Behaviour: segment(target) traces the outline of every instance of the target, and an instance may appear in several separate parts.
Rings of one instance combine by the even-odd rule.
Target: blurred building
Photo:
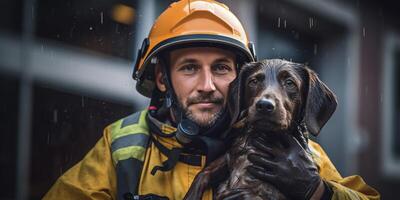
[[[0,199],[40,199],[58,177],[82,158],[101,136],[103,128],[108,124],[130,113],[146,107],[148,100],[137,93],[131,75],[136,49],[147,34],[156,17],[173,1],[167,0],[61,0],[57,1],[43,0],[10,0],[0,2],[0,89],[1,95],[0,114],[3,143],[0,147],[0,184],[1,188]],[[384,199],[396,199],[395,188],[400,188],[400,80],[400,24],[398,11],[400,6],[390,1],[296,0],[223,0],[240,19],[248,31],[251,39],[256,42],[258,58],[281,58],[307,64],[319,73],[320,77],[336,94],[339,100],[338,109],[316,140],[323,146],[342,175],[360,174],[368,183],[380,191]]]

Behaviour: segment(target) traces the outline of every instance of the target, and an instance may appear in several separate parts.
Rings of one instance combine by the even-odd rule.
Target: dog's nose
[[[270,99],[263,98],[259,100],[256,104],[256,110],[260,112],[266,113],[270,113],[274,111],[275,109],[275,103],[274,101]]]

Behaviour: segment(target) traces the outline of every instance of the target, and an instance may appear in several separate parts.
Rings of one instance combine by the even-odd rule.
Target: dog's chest
[[[259,180],[251,178],[248,173],[246,169],[251,164],[247,157],[249,153],[254,153],[255,149],[247,143],[247,138],[241,138],[236,141],[235,143],[235,147],[233,148],[237,147],[241,149],[232,149],[232,150],[229,155],[230,155],[230,163],[228,164],[230,169],[231,169],[231,174],[229,180],[228,178],[228,183],[229,187],[234,188],[252,187],[252,185],[258,184]]]
[[[249,141],[252,140],[247,136],[243,136],[245,137],[238,138],[235,142],[229,153],[230,158],[228,165],[231,171],[230,176],[225,182],[220,185],[218,192],[234,191],[239,188],[248,190],[253,197],[252,199],[257,199],[278,200],[282,200],[287,199],[274,186],[270,184],[257,179],[253,177],[248,173],[246,168],[252,164],[247,158],[250,153],[260,153],[253,147]]]

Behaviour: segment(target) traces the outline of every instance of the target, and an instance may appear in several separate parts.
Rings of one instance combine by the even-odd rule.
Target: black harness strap
[[[162,166],[156,166],[152,169],[151,174],[154,175],[155,175],[158,170],[163,171],[163,172],[171,170],[176,164],[178,161],[180,155],[182,151],[182,148],[173,148],[169,153],[168,151],[168,156],[167,154],[168,159],[162,163]]]
[[[186,152],[184,148],[183,150],[179,156],[178,160],[186,164],[194,166],[201,166],[201,160],[202,155],[200,155],[186,154]],[[154,138],[150,139],[161,152],[163,154],[168,157],[170,153],[169,153],[171,150],[164,146],[158,141]]]
[[[138,194],[138,190],[139,182],[143,166],[143,162],[133,158],[132,158],[124,160],[120,161],[119,161],[116,167],[117,177],[118,199],[121,200],[129,200],[134,199],[135,194]]]

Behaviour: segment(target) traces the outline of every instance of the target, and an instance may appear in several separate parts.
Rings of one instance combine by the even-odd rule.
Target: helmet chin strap
[[[187,118],[187,117],[180,105],[171,83],[169,71],[163,66],[162,71],[164,78],[163,80],[166,87],[165,98],[162,106],[164,110],[164,112],[170,110],[170,114],[173,115],[176,125],[177,130],[175,133],[175,138],[183,145],[183,149],[179,148],[175,148],[170,152],[167,160],[160,166],[155,166],[152,171],[153,176],[158,170],[163,171],[168,171],[172,169],[178,161],[179,156],[184,148],[193,149],[198,149],[205,153],[207,156],[206,162],[207,164],[214,160],[226,150],[226,142],[224,137],[228,131],[230,131],[229,125],[230,123],[230,117],[225,108],[222,114],[210,128],[202,128],[192,120]],[[153,114],[149,114],[153,116],[148,116],[149,122],[153,130],[160,135],[163,135],[157,126],[154,126],[156,119]],[[159,98],[160,94],[158,92],[154,92],[152,97],[157,98],[151,103],[159,102]],[[162,58],[159,62],[163,62]],[[160,63],[166,66],[165,63]]]
[[[163,76],[163,81],[165,85],[166,89],[165,96],[164,107],[171,110],[172,117],[176,124],[179,124],[185,116],[183,112],[183,110],[180,106],[178,102],[176,94],[172,85],[170,76],[170,72],[167,68],[167,63],[165,63],[165,58],[160,58],[162,59],[159,59],[160,64],[165,67],[161,67],[162,72]]]

